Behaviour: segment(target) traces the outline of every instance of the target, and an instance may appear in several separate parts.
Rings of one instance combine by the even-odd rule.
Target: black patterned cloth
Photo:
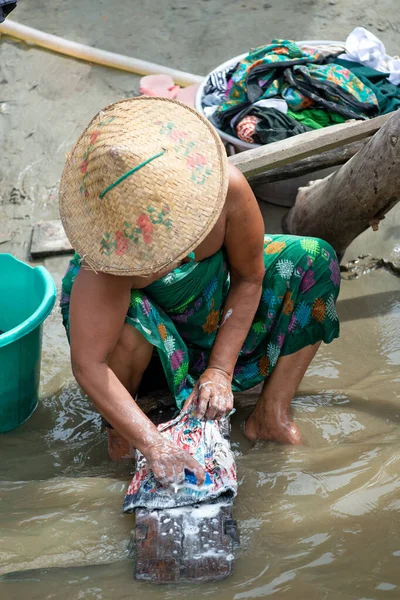
[[[13,0],[12,1],[8,0],[0,0],[0,23],[2,23],[12,10],[16,7],[17,3],[17,1]]]

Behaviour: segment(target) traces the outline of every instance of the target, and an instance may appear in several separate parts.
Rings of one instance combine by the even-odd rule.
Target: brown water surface
[[[304,436],[304,445],[292,448],[262,443],[252,446],[242,435],[240,426],[256,397],[246,393],[237,398],[238,411],[233,419],[233,445],[236,452],[240,487],[234,510],[242,535],[233,575],[223,582],[196,587],[196,598],[218,595],[222,600],[259,598],[271,595],[284,599],[306,598],[312,600],[335,598],[367,600],[400,597],[400,547],[398,521],[400,506],[400,408],[399,404],[400,360],[400,279],[384,271],[376,271],[353,281],[344,281],[338,307],[342,323],[341,339],[322,349],[309,370],[293,403],[294,414]],[[100,430],[98,416],[71,378],[68,350],[57,310],[46,323],[43,358],[43,397],[33,417],[22,427],[0,438],[0,551],[0,598],[71,599],[188,598],[194,594],[192,585],[158,587],[134,581],[127,550],[133,517],[120,514],[123,497],[130,475],[130,468],[108,462],[104,436]],[[399,211],[391,214],[384,234],[365,233],[348,252],[350,258],[367,246],[392,259],[398,254],[396,235]],[[46,262],[58,284],[67,259]]]

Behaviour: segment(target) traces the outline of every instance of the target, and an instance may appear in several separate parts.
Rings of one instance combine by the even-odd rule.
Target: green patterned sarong
[[[337,258],[331,246],[320,239],[280,235],[265,236],[264,256],[265,272],[262,297],[251,327],[241,350],[234,372],[232,388],[237,392],[252,388],[269,376],[280,356],[292,354],[304,347],[322,340],[327,344],[339,335],[339,324],[335,306],[340,286],[340,273]],[[157,348],[169,387],[179,408],[191,392],[196,381],[206,368],[217,332],[230,283],[229,269],[224,250],[203,261],[187,263],[140,291],[132,290],[126,321],[138,330],[152,344]],[[75,254],[63,279],[61,305],[64,325],[69,331],[69,301],[74,279],[80,268],[81,259]]]

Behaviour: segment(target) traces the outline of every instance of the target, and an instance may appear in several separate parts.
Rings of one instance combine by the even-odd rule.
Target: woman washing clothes
[[[75,378],[107,422],[110,453],[126,454],[130,445],[140,450],[159,481],[181,481],[185,467],[194,472],[200,484],[205,477],[202,468],[188,453],[165,439],[134,401],[142,380],[156,354],[178,408],[193,403],[199,417],[214,420],[229,414],[233,407],[233,393],[249,389],[264,381],[259,399],[244,428],[248,440],[270,440],[293,444],[300,443],[300,433],[289,412],[292,399],[321,342],[329,343],[340,334],[335,305],[340,283],[339,265],[332,247],[320,239],[278,235],[265,236],[263,220],[256,200],[244,176],[229,164],[220,138],[207,120],[190,108],[171,100],[142,97],[121,101],[100,112],[83,132],[68,158],[60,185],[60,210],[66,232],[76,252],[64,278],[61,305],[64,323],[70,340],[72,365]]]

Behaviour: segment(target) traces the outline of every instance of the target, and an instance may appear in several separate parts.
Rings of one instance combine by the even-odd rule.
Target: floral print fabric
[[[180,414],[174,419],[157,427],[163,436],[193,456],[205,470],[206,476],[205,483],[200,488],[196,486],[196,481],[192,481],[189,473],[184,483],[174,489],[163,485],[156,480],[143,455],[137,451],[136,456],[136,471],[134,476],[125,496],[123,508],[123,512],[133,512],[136,508],[143,507],[149,510],[171,508],[207,501],[229,502],[237,493],[237,482],[235,461],[228,439],[223,435],[224,423],[220,421],[197,420],[193,408]]]
[[[303,110],[315,107],[340,115],[347,119],[354,119],[373,117],[379,114],[378,100],[373,90],[348,69],[337,64],[323,64],[327,59],[317,50],[304,51],[296,43],[286,40],[273,40],[270,45],[262,46],[250,51],[237,67],[232,76],[223,101],[213,115],[213,123],[226,130],[233,116],[245,108],[259,100],[278,97],[285,99],[290,110],[296,113]]]
[[[321,239],[281,235],[265,236],[264,251],[265,273],[261,300],[236,364],[232,385],[234,392],[244,391],[258,384],[271,374],[280,356],[291,354],[308,345],[321,341],[328,343],[339,336],[339,323],[335,307],[340,285],[340,273],[337,258],[331,246]],[[198,263],[187,263],[140,291],[132,290],[126,321],[138,330],[158,351],[170,389],[179,408],[190,394],[197,380],[206,368],[220,322],[230,283],[229,267],[222,249],[211,257]],[[75,255],[63,280],[61,304],[64,325],[69,332],[69,301],[74,280],[80,268],[80,257]]]

